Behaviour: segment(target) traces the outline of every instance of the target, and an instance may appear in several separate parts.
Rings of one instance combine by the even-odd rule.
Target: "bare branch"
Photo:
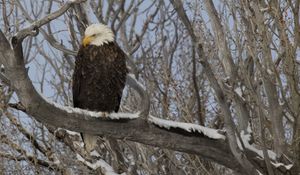
[[[43,159],[37,159],[37,158],[32,156],[32,155],[19,156],[15,156],[9,153],[0,152],[0,157],[5,158],[16,161],[29,161],[33,163],[37,163],[39,165],[49,169],[52,170],[60,171],[60,170],[59,166],[47,161],[41,160]]]
[[[75,0],[71,1],[68,1],[58,10],[50,14],[39,20],[34,22],[28,27],[24,29],[23,29],[16,34],[16,36],[14,36],[14,40],[19,41],[21,41],[28,36],[33,36],[38,34],[38,29],[42,26],[57,18],[65,13],[72,5],[81,3],[87,1],[85,0]]]
[[[150,107],[150,100],[145,88],[135,79],[133,74],[129,74],[127,77],[126,83],[138,92],[141,97],[142,102],[141,100],[142,108],[140,114],[143,117],[147,117],[149,115]]]

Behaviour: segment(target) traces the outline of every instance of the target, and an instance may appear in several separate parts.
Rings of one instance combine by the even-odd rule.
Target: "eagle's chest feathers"
[[[120,57],[120,53],[116,47],[112,44],[105,44],[101,46],[93,46],[93,45],[82,48],[81,54],[76,61],[76,64],[81,66],[80,71],[84,79],[85,78],[89,79],[92,81],[105,81],[108,83],[117,76],[121,73],[122,74],[126,74],[126,62],[124,57]],[[93,79],[90,78],[93,77]]]
[[[90,56],[87,58],[84,59],[89,59],[90,61],[94,61],[97,57],[97,52],[91,52],[91,56]]]
[[[88,59],[84,61],[89,61],[88,60],[92,63],[95,62],[93,63],[99,62],[103,62],[103,64],[112,63],[116,61],[117,57],[117,52],[112,46],[108,44],[105,44],[101,46],[88,46],[84,48],[83,47],[84,51],[83,54],[81,58],[84,59]]]

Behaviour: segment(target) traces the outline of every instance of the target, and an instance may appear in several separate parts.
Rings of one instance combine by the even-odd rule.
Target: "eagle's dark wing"
[[[76,61],[81,58],[83,53],[82,48],[80,48],[80,50],[78,52],[75,62],[75,67],[73,75],[72,85],[73,101],[73,105],[74,107],[78,107],[80,106],[79,101],[80,87],[81,82],[80,80],[82,79],[82,75],[80,69],[81,71],[81,64],[78,64],[82,61]]]
[[[118,112],[122,96],[126,81],[126,76],[128,72],[126,65],[126,54],[121,50],[117,44],[115,44],[115,46],[113,50],[113,52],[118,53],[114,56],[118,59],[117,60],[118,63],[113,66],[114,71],[116,74],[117,75],[112,77],[112,82],[114,82],[116,86],[116,95],[118,103],[117,104],[115,107],[114,111],[117,112]],[[119,58],[122,58],[122,60],[119,60]]]

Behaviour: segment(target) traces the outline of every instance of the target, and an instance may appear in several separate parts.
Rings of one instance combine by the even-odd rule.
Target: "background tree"
[[[0,104],[1,108],[0,129],[0,172],[6,174],[85,174],[89,173],[106,174],[110,172],[132,174],[294,174],[300,173],[300,130],[299,107],[300,103],[299,84],[299,1],[238,1],[234,0],[214,2],[210,0],[165,1],[119,0],[108,1],[84,0],[61,1],[53,0],[38,1],[32,0],[1,0],[0,33],[0,55],[1,71]],[[123,95],[121,110],[125,118],[121,121],[104,118],[98,113],[93,113],[72,108],[71,79],[75,56],[85,29],[90,23],[106,23],[114,31],[119,45],[128,55],[128,65],[131,70],[126,90]],[[99,146],[93,155],[87,155],[84,150],[78,131],[101,136],[98,141]],[[111,136],[119,141],[108,141]],[[148,102],[150,98],[150,111],[148,111]],[[111,117],[120,117],[112,113]],[[175,121],[179,123],[166,122]]]

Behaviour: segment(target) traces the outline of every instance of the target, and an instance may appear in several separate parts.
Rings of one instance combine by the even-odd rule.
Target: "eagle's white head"
[[[114,41],[114,35],[111,29],[107,26],[103,24],[99,23],[100,24],[93,24],[87,27],[85,31],[85,35],[83,40],[82,45],[85,47],[89,45],[101,46],[102,45],[106,43]]]

